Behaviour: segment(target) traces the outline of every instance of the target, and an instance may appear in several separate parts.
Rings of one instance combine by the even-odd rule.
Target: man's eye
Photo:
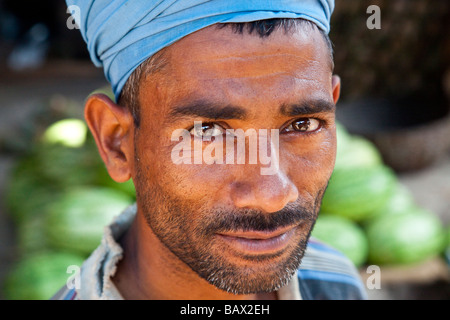
[[[300,118],[291,123],[287,128],[286,126],[285,132],[312,132],[317,130],[321,127],[321,123],[320,120],[313,118]]]
[[[191,135],[195,137],[200,139],[205,138],[207,139],[213,137],[222,135],[226,132],[225,129],[220,126],[216,124],[210,123],[204,123],[206,124],[196,125],[190,131]]]

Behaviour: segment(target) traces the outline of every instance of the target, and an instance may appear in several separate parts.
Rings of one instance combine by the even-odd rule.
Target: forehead
[[[194,33],[173,44],[165,50],[164,55],[168,62],[160,76],[164,85],[158,87],[159,94],[163,96],[167,107],[181,102],[186,103],[188,99],[194,100],[213,99],[219,103],[245,105],[245,100],[252,104],[277,99],[279,103],[288,103],[287,99],[298,100],[298,96],[292,98],[292,91],[300,96],[304,92],[322,99],[331,98],[331,62],[328,48],[319,30],[297,28],[294,32],[287,33],[281,28],[275,31],[268,37],[263,38],[255,34],[237,34],[230,28],[219,28],[212,26]]]

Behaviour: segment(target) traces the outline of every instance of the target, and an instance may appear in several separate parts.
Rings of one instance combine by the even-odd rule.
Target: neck
[[[276,299],[276,293],[241,295],[235,295],[218,289],[200,277],[161,243],[146,222],[139,210],[132,225],[120,241],[125,255],[119,264],[113,281],[124,298],[132,300],[184,300],[188,299],[197,300],[237,300],[241,299],[250,300]]]

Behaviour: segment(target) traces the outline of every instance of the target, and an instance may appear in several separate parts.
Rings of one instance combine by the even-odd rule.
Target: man
[[[94,62],[103,66],[116,96],[117,104],[104,95],[92,95],[86,103],[85,117],[110,175],[120,183],[132,178],[136,188],[136,205],[129,208],[107,228],[101,245],[82,266],[80,287],[72,290],[64,288],[53,298],[58,299],[364,299],[365,293],[354,266],[341,254],[309,238],[320,207],[320,203],[333,169],[336,149],[335,124],[335,105],[339,96],[340,80],[334,75],[331,47],[327,34],[334,2],[322,0],[294,1],[109,1],[67,1],[79,6],[81,17],[78,23]]]

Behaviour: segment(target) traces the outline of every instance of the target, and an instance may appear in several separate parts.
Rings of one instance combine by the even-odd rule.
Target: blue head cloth
[[[170,45],[183,37],[203,28],[217,23],[244,22],[276,18],[302,18],[313,22],[328,34],[331,15],[334,9],[334,0],[157,0],[65,0],[73,13],[78,12],[79,16],[73,15],[87,45],[90,56],[95,65],[104,68],[105,76],[110,83],[117,100],[124,85],[131,74],[140,64],[160,50]]]

